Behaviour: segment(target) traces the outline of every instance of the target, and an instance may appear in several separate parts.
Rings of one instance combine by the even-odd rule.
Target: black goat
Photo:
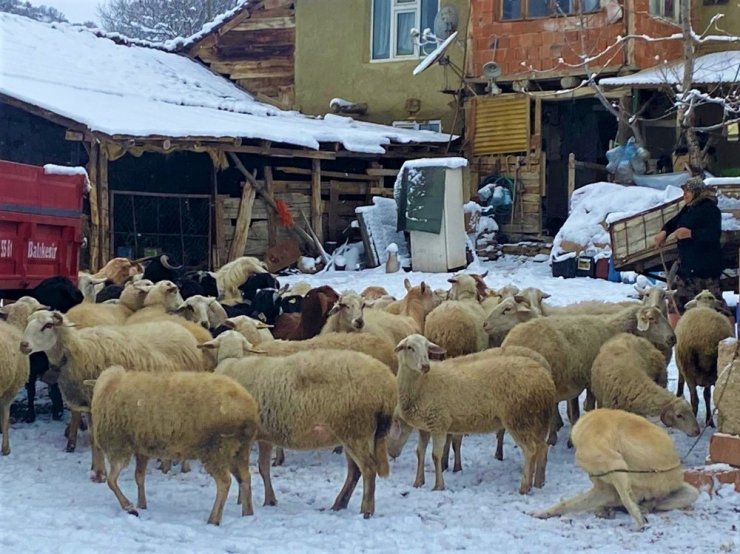
[[[288,296],[283,296],[280,300],[281,310],[283,314],[292,313],[299,313],[302,311],[303,299],[305,297],[298,295],[290,295]]]
[[[114,284],[106,284],[102,290],[96,294],[95,303],[102,303],[108,300],[120,298],[122,292],[124,288],[123,286]]]
[[[279,289],[280,285],[278,280],[274,276],[269,273],[252,274],[243,284],[238,287],[241,292],[243,299],[250,302],[254,300],[258,291],[262,289]]]
[[[250,316],[270,325],[274,325],[277,319],[282,314],[281,303],[281,291],[275,288],[266,288],[257,291],[254,300],[251,304],[252,312]]]
[[[55,276],[43,280],[40,284],[27,294],[37,300],[43,305],[48,306],[53,310],[66,312],[73,307],[83,302],[84,296],[77,286],[65,276]]]
[[[154,283],[165,280],[177,282],[182,278],[183,274],[182,270],[183,266],[173,265],[167,253],[160,256],[156,256],[137,261],[138,262],[149,260],[142,277],[150,280]]]
[[[201,271],[188,272],[185,277],[195,281],[200,284],[202,290],[201,295],[217,298],[220,296],[216,279],[213,273],[208,271]]]

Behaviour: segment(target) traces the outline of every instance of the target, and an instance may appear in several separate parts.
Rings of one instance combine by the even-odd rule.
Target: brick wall
[[[618,36],[627,34],[625,17],[612,24],[607,24],[605,7],[594,13],[585,15],[585,29],[581,30],[579,16],[540,18],[510,21],[501,21],[502,0],[472,0],[473,76],[480,76],[483,63],[494,60],[502,66],[503,80],[519,77],[532,77],[530,68],[550,73],[535,76],[543,77],[566,74],[583,74],[582,70],[566,67],[579,63],[579,55],[583,52],[582,41],[585,45],[585,53],[590,56],[596,56],[616,41]],[[648,13],[648,0],[634,0],[635,12],[634,32],[651,36],[666,36],[680,31],[679,26],[651,17]],[[640,68],[655,66],[655,56],[659,55],[660,59],[671,59],[681,55],[680,41],[655,43],[639,41],[635,43],[635,61]],[[612,50],[591,62],[591,68],[599,68],[607,65],[616,69],[627,62],[626,53]],[[498,37],[498,47],[495,54],[491,47],[494,37]],[[558,63],[559,58],[563,59],[565,65]]]

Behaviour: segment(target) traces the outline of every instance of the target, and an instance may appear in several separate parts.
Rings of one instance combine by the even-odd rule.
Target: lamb
[[[701,385],[704,389],[704,397],[706,413],[706,426],[714,426],[711,408],[711,387],[715,384],[717,377],[717,359],[719,342],[733,335],[733,330],[728,318],[713,309],[699,303],[707,298],[707,294],[711,295],[710,291],[704,291],[696,298],[697,306],[686,311],[680,319],[675,330],[677,339],[676,352],[676,361],[680,374],[688,385],[693,413],[697,415],[699,402],[696,387]]]
[[[45,352],[49,360],[50,367],[59,370],[59,385],[64,399],[73,411],[89,412],[90,395],[83,385],[83,380],[96,378],[105,369],[113,365],[119,365],[140,371],[201,371],[203,364],[203,359],[191,334],[175,323],[164,321],[145,324],[111,327],[75,328],[62,313],[42,310],[31,315],[20,343],[20,350],[25,354]],[[99,453],[94,447],[93,456],[94,480],[100,481],[105,472]]]
[[[675,336],[670,325],[657,308],[637,306],[624,309],[616,314],[605,316],[581,316],[541,317],[516,326],[509,333],[503,343],[504,347],[513,345],[529,347],[543,355],[550,365],[557,392],[556,401],[575,399],[585,389],[590,387],[591,368],[601,346],[610,338],[621,332],[627,332],[645,337],[657,347],[672,346],[675,342]],[[553,417],[553,426],[550,439],[551,444],[555,443],[557,418]],[[577,413],[572,413],[573,420],[577,420]]]
[[[273,334],[276,339],[293,340],[301,340],[311,338],[320,333],[328,318],[328,314],[339,298],[338,292],[328,286],[322,286],[310,290],[305,296],[300,314],[284,314],[279,317],[273,330]]]
[[[184,301],[174,312],[187,320],[198,324],[207,329],[215,329],[224,324],[228,318],[228,314],[222,305],[218,302],[216,298],[199,295],[195,295]]]
[[[273,358],[260,356],[235,359],[249,353],[251,346],[238,332],[230,331],[200,347],[217,350],[219,363],[216,373],[232,377],[250,391],[261,408],[260,412],[259,447],[259,469],[265,488],[265,505],[276,505],[276,500],[270,477],[270,458],[272,445],[295,449],[315,449],[343,445],[348,464],[347,479],[332,508],[338,510],[346,508],[361,474],[363,478],[363,497],[360,511],[366,519],[374,513],[374,495],[376,474],[384,478],[389,472],[386,437],[398,397],[395,380],[386,365],[362,353],[321,350],[297,353],[290,356]]]
[[[1,452],[3,456],[9,455],[11,451],[9,439],[10,427],[10,406],[19,390],[29,381],[29,358],[21,354],[17,346],[20,341],[21,333],[16,327],[4,322],[0,322],[0,430],[2,434],[2,441]]]
[[[488,347],[489,339],[483,328],[485,317],[483,309],[478,302],[478,294],[475,279],[469,275],[462,274],[447,280],[453,284],[449,294],[450,300],[442,303],[427,316],[424,329],[424,335],[431,341],[439,345],[446,350],[449,357],[455,357],[481,351]]]
[[[219,290],[223,291],[224,303],[229,304],[237,303],[242,301],[242,294],[238,287],[247,281],[250,275],[257,273],[267,273],[267,269],[257,258],[244,256],[225,264],[215,274]]]
[[[133,277],[138,274],[143,273],[143,269],[140,264],[125,257],[118,257],[110,260],[96,273],[92,276],[95,278],[110,281],[114,284],[119,285],[123,285]]]
[[[94,277],[88,273],[84,272],[78,272],[78,288],[82,293],[85,301],[94,303],[98,293],[104,286],[107,279]]]
[[[404,283],[407,293],[403,299],[394,304],[394,308],[386,307],[387,312],[409,317],[414,320],[419,330],[423,330],[425,326],[426,318],[440,303],[430,286],[423,281],[417,286],[412,286],[408,279],[404,279]]]
[[[597,409],[587,414],[574,426],[571,436],[576,449],[576,463],[588,473],[593,483],[592,489],[532,515],[543,519],[573,512],[593,511],[599,514],[607,514],[612,508],[621,507],[626,508],[640,530],[644,527],[646,522],[641,510],[652,511],[663,511],[689,508],[699,496],[698,490],[684,482],[682,467],[674,446],[667,432],[638,415],[619,410]]]
[[[621,333],[604,343],[593,363],[591,375],[591,387],[599,407],[624,410],[644,416],[658,416],[667,427],[676,427],[691,437],[699,435],[699,426],[689,404],[682,398],[677,398],[664,388],[667,380],[663,355],[646,339],[626,333]]]
[[[509,431],[522,450],[525,462],[519,492],[526,495],[533,485],[538,488],[544,486],[547,455],[546,441],[555,395],[555,386],[547,370],[529,357],[503,355],[462,362],[457,359],[454,371],[430,365],[429,354],[441,354],[441,348],[420,335],[413,335],[400,342],[396,348],[399,363],[398,388],[400,416],[407,422],[422,431],[417,451],[418,461],[415,488],[424,484],[423,461],[430,434],[433,442],[432,458],[435,466],[435,490],[444,490],[441,459],[447,434],[482,433],[497,431],[504,428]]]
[[[111,468],[107,482],[125,512],[138,516],[138,512],[118,486],[119,473],[128,463],[132,455],[136,456],[135,478],[138,491],[137,509],[146,509],[145,480],[147,463],[150,457],[199,459],[216,482],[217,490],[216,499],[208,520],[209,524],[219,525],[233,474],[239,485],[243,516],[253,514],[249,462],[249,452],[259,424],[257,404],[247,390],[230,378],[221,375],[185,373],[155,374],[126,371],[122,366],[114,366],[102,372],[95,383],[92,401],[93,431],[97,445],[106,455]]]
[[[378,310],[364,310],[365,302],[360,296],[354,293],[346,293],[341,295],[339,299],[329,312],[327,321],[321,331],[321,335],[338,332],[343,333],[358,332],[371,334],[381,338],[392,344],[396,344],[405,337],[419,331],[414,320],[409,317],[392,314]]]

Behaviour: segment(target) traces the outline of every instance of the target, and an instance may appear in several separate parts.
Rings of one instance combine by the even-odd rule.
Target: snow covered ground
[[[604,520],[585,513],[542,521],[527,515],[590,487],[588,477],[574,465],[574,453],[562,441],[550,450],[546,486],[522,497],[517,492],[522,463],[520,452],[507,434],[504,461],[494,460],[495,436],[476,436],[464,438],[462,473],[445,475],[447,491],[431,491],[432,463],[427,461],[427,486],[414,489],[415,439],[411,439],[400,457],[391,464],[391,477],[377,481],[375,516],[366,522],[359,514],[361,483],[345,512],[328,511],[344,480],[345,458],[330,451],[286,453],[286,465],[273,470],[278,507],[262,507],[262,485],[253,462],[254,517],[241,518],[236,502],[236,486],[232,486],[221,527],[209,526],[205,523],[215,496],[215,484],[196,462],[190,474],[160,474],[151,462],[147,482],[149,506],[138,519],[122,512],[108,486],[88,481],[90,458],[88,435],[83,432],[76,453],[65,453],[64,422],[53,422],[43,415],[33,424],[15,423],[11,431],[12,455],[0,459],[0,551],[4,554],[26,553],[173,552],[222,553],[265,551],[274,552],[438,552],[454,550],[510,552],[585,551],[597,552],[730,552],[740,546],[737,528],[740,497],[725,486],[714,498],[702,493],[693,510],[650,515],[647,529],[636,533],[630,517],[619,513],[614,520]],[[551,293],[558,304],[588,299],[623,300],[632,290],[631,286],[598,280],[551,278],[548,265],[507,258],[484,266],[491,271],[486,281],[494,288],[512,282],[521,287],[534,285]],[[332,273],[312,277],[314,283],[326,283],[340,290],[381,284],[397,295],[402,294],[404,276],[417,283],[424,279],[434,287],[447,287],[446,274],[387,274],[373,269],[359,273]],[[710,434],[706,432],[684,462],[687,467],[703,463]],[[130,498],[136,497],[132,465],[123,473],[119,484]],[[696,440],[670,430],[682,458]],[[669,388],[676,390],[676,367],[670,364]]]

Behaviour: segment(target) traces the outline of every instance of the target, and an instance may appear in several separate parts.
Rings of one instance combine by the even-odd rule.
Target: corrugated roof
[[[698,56],[694,61],[693,84],[740,83],[740,51],[724,51]],[[678,85],[683,81],[684,67],[683,61],[664,64],[637,72],[631,75],[603,78],[598,81],[600,85],[611,87],[618,86],[638,86],[659,85],[663,84]]]

